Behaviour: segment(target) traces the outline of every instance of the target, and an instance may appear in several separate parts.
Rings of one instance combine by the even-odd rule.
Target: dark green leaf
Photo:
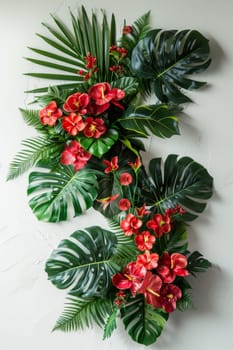
[[[55,286],[60,289],[64,289],[68,288],[75,295],[82,297],[105,296],[112,287],[111,279],[112,275],[123,268],[122,264],[127,250],[129,260],[131,257],[131,240],[125,238],[123,232],[117,232],[113,233],[97,226],[93,226],[82,230],[76,231],[68,238],[61,241],[57,249],[53,251],[49,259],[46,263],[46,270],[48,277]]]
[[[194,251],[188,258],[188,271],[194,276],[199,272],[204,272],[213,265],[208,261],[208,260],[204,258],[202,254],[197,251]]]
[[[37,218],[40,220],[51,222],[59,222],[67,219],[69,210],[73,209],[74,216],[80,215],[88,208],[92,207],[94,201],[97,196],[98,185],[95,172],[90,169],[82,169],[76,172],[72,166],[64,166],[60,165],[56,170],[50,172],[46,171],[40,172],[32,172],[29,177],[28,194],[34,196],[30,199],[29,204]]]
[[[151,181],[147,183],[148,188],[144,193],[145,199],[147,203],[152,205],[158,211],[163,212],[166,208],[170,208],[174,207],[178,204],[182,206],[185,210],[185,214],[182,215],[180,219],[184,221],[195,219],[199,213],[203,212],[206,206],[206,200],[212,196],[212,192],[213,180],[204,167],[189,157],[183,157],[178,159],[177,155],[169,155],[165,162],[164,167],[162,167],[161,158],[156,158],[151,160],[149,166],[149,176],[151,177]]]
[[[168,314],[161,309],[156,309],[146,303],[143,296],[138,296],[135,298],[131,298],[131,301],[122,308],[121,309],[121,316],[126,329],[133,340],[141,344],[148,345],[153,344],[157,339],[160,335],[163,329],[168,318]]]
[[[193,306],[192,297],[190,293],[185,290],[186,291],[182,291],[182,298],[178,300],[176,305],[178,310],[181,311],[185,311],[191,308],[193,308]]]
[[[136,78],[130,77],[123,77],[119,79],[114,81],[113,82],[111,85],[112,87],[116,87],[124,91],[126,95],[133,94],[134,94],[137,92],[138,86],[138,82]]]
[[[118,119],[118,121],[122,127],[137,134],[142,137],[147,137],[151,133],[159,137],[165,138],[166,137],[168,138],[174,135],[179,134],[178,123],[178,119],[173,115],[173,111],[166,105],[163,104],[159,105],[142,105],[135,107],[131,107],[126,110],[122,118]]]
[[[149,32],[146,37],[139,42],[132,52],[132,67],[136,74],[141,78],[153,81],[155,93],[160,101],[165,102],[182,103],[190,101],[188,97],[184,95],[181,89],[191,90],[199,88],[206,84],[203,82],[199,82],[186,77],[192,74],[204,71],[210,65],[209,48],[208,41],[200,32],[193,30],[184,30],[180,31],[174,30],[163,31],[158,29]]]

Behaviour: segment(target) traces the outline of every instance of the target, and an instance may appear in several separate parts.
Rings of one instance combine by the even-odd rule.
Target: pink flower
[[[142,221],[139,219],[134,215],[130,213],[129,212],[124,220],[121,221],[120,226],[126,236],[130,236],[130,235],[138,233],[138,229],[142,226]]]
[[[83,120],[81,115],[73,113],[70,113],[70,115],[64,117],[62,121],[62,125],[64,130],[68,132],[70,135],[75,136],[81,131],[84,129],[86,124],[85,123]]]
[[[64,165],[74,165],[75,170],[77,171],[81,169],[86,165],[87,161],[91,158],[91,154],[87,152],[87,151],[83,149],[79,142],[73,140],[70,145],[66,145],[65,150],[62,152],[61,157],[61,163]]]
[[[152,219],[147,222],[147,226],[148,228],[153,230],[158,237],[160,237],[165,233],[169,233],[171,229],[170,220],[170,216],[167,215],[155,214]]]
[[[182,295],[182,292],[180,288],[175,285],[171,284],[163,284],[163,285],[160,291],[160,298],[159,300],[162,307],[165,311],[169,313],[173,312],[176,308],[176,304],[177,300],[181,299]]]
[[[77,112],[82,115],[87,113],[87,106],[89,103],[89,97],[87,93],[82,93],[78,92],[69,96],[63,106],[64,110],[68,112]]]
[[[144,294],[145,299],[147,304],[153,305],[156,309],[161,307],[160,298],[160,290],[162,286],[162,282],[161,278],[157,275],[155,275],[151,272],[147,272],[143,283],[138,291],[138,293]]]
[[[128,210],[131,206],[131,202],[126,198],[122,198],[122,200],[121,198],[118,204],[119,209],[123,211],[124,211]]]
[[[122,33],[126,35],[131,33],[133,30],[132,26],[126,25],[123,27]]]
[[[131,292],[133,296],[135,296],[137,291],[138,291],[141,286],[143,282],[143,280],[146,274],[146,270],[144,266],[140,265],[138,265],[134,262],[130,262],[132,263],[127,264],[122,273],[118,273],[113,276],[112,278],[112,282],[115,287],[122,290],[126,289],[130,289]]]
[[[124,174],[123,172],[120,176],[120,184],[123,186],[127,186],[132,183],[133,179],[132,175],[130,173],[126,172]]]
[[[121,194],[114,194],[116,195],[106,197],[101,199],[97,199],[97,202],[103,203],[103,210],[105,210],[111,202],[116,200],[119,196]]]
[[[149,231],[144,231],[140,234],[136,235],[135,239],[135,243],[136,243],[138,249],[142,251],[144,250],[148,250],[152,249],[152,247],[156,239],[155,236],[151,235]]]
[[[139,264],[144,266],[147,270],[151,270],[157,267],[158,265],[159,255],[156,253],[150,253],[147,249],[144,254],[141,254],[137,256],[137,258],[136,262]]]
[[[61,109],[57,108],[57,105],[55,101],[51,101],[49,104],[39,111],[40,122],[44,125],[54,126],[56,124],[58,117],[59,119],[62,115],[63,114]]]
[[[160,260],[159,265],[157,269],[157,271],[162,278],[165,283],[170,283],[174,281],[176,277],[177,276],[181,276],[183,277],[188,275],[189,273],[187,269],[186,270],[187,264],[187,258],[183,255],[178,253],[174,253],[170,255],[168,252],[165,252]]]
[[[103,160],[103,162],[107,167],[104,172],[107,173],[109,173],[115,171],[119,168],[118,161],[118,156],[114,156],[111,160],[112,161],[107,160]]]
[[[87,117],[85,120],[86,125],[83,134],[88,138],[99,138],[105,133],[107,129],[105,125],[104,124],[104,120],[101,118],[97,118],[95,119],[91,117]]]

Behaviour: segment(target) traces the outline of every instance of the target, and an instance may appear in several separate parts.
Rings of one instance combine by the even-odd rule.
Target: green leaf
[[[37,110],[24,109],[20,108],[20,111],[22,115],[23,119],[27,125],[32,126],[38,131],[42,133],[46,133],[47,135],[47,132],[44,127],[41,123],[39,117],[39,111]]]
[[[196,273],[199,272],[204,272],[213,265],[208,261],[208,260],[204,258],[202,254],[197,251],[194,251],[188,258],[188,266],[187,268],[190,273],[194,276],[196,276]]]
[[[212,178],[204,167],[189,157],[183,157],[179,159],[177,155],[171,154],[167,158],[163,167],[161,163],[161,158],[156,158],[151,160],[149,166],[149,175],[151,178],[147,185],[147,191],[144,192],[144,198],[148,205],[152,205],[157,211],[164,212],[165,209],[174,207],[178,204],[182,206],[185,210],[185,214],[181,216],[180,220],[187,221],[195,219],[199,213],[203,212],[206,206],[206,202],[205,201],[211,197],[213,192],[213,180]]]
[[[85,327],[91,328],[94,322],[100,327],[104,325],[108,317],[112,311],[112,304],[110,299],[96,298],[83,298],[73,295],[68,295],[64,310],[62,314],[57,321],[53,329],[53,330],[60,330],[65,332],[76,331]]]
[[[80,142],[83,148],[93,155],[97,157],[97,158],[101,158],[106,152],[108,152],[117,140],[119,135],[116,129],[108,129],[108,131],[101,137],[97,139],[95,138],[85,138],[87,137],[80,138]]]
[[[210,65],[209,48],[208,41],[200,32],[193,30],[181,30],[183,31],[173,30],[164,31],[157,29],[149,32],[146,37],[139,42],[132,52],[132,67],[136,74],[141,78],[150,80],[154,85],[154,91],[159,100],[163,102],[170,101],[177,104],[191,101],[188,97],[182,93],[182,89],[190,90],[199,88],[205,84],[204,82],[196,81],[186,76],[204,71]]]
[[[183,290],[185,291],[182,291],[182,298],[177,301],[176,305],[178,310],[183,312],[189,309],[193,308],[192,296],[191,295],[187,290]]]
[[[168,318],[168,314],[161,309],[155,309],[150,305],[146,303],[143,296],[138,296],[135,298],[131,298],[131,301],[122,308],[121,309],[121,316],[126,329],[133,340],[141,344],[148,345],[153,344],[157,339],[160,335],[165,325]]]
[[[168,106],[164,104],[158,105],[142,105],[135,107],[131,107],[126,110],[122,118],[118,119],[118,121],[122,127],[128,130],[137,134],[142,137],[147,137],[151,133],[159,137],[168,138],[174,135],[179,134],[178,121],[177,117],[174,116],[172,109]]]
[[[72,208],[75,216],[82,214],[88,208],[92,207],[94,201],[97,196],[98,185],[95,173],[92,169],[82,169],[76,172],[72,166],[65,166],[59,165],[56,170],[48,172],[47,170],[42,172],[32,172],[29,177],[28,195],[33,195],[29,202],[31,208],[39,220],[50,222],[57,222],[67,220],[68,213]]]
[[[116,319],[118,311],[116,307],[109,316],[106,322],[104,329],[104,333],[103,340],[110,337],[115,329],[117,328]]]
[[[68,288],[74,294],[81,297],[105,296],[112,287],[111,279],[112,275],[123,268],[123,264],[125,260],[126,251],[129,246],[127,259],[131,258],[130,250],[132,240],[126,240],[122,232],[113,233],[98,226],[93,226],[82,230],[76,231],[68,238],[61,241],[57,249],[54,250],[46,263],[46,271],[50,280],[57,288],[62,289]]]
[[[116,80],[112,82],[111,87],[114,88],[118,88],[124,91],[126,95],[135,94],[137,93],[138,86],[139,84],[136,78],[130,77],[123,77],[121,78]]]
[[[45,137],[37,137],[23,140],[21,144],[25,147],[22,151],[18,152],[13,160],[10,164],[9,170],[7,178],[9,180],[13,179],[21,175],[42,159],[48,159],[57,157],[60,153],[64,146],[64,143],[58,143],[51,140],[44,136]],[[28,123],[35,126],[37,125],[33,118],[34,113],[30,113],[32,114],[27,114],[26,118]],[[26,114],[23,115],[26,116]]]

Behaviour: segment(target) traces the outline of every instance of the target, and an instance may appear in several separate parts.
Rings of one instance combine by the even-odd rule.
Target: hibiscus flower
[[[73,140],[70,145],[66,145],[65,150],[62,152],[61,157],[61,163],[64,165],[73,165],[76,171],[80,170],[81,169],[86,165],[87,161],[91,158],[91,154],[84,150],[80,143],[74,140]]]
[[[58,117],[59,119],[62,115],[63,114],[61,109],[57,108],[57,105],[55,101],[51,101],[49,104],[39,111],[40,122],[44,125],[54,126],[56,124]]]

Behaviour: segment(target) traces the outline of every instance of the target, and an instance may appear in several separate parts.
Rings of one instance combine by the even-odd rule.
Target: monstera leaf
[[[182,93],[181,89],[185,89],[190,90],[199,88],[205,84],[204,82],[196,81],[189,78],[186,76],[204,71],[210,64],[208,40],[201,34],[197,31],[193,30],[181,30],[183,31],[172,30],[164,31],[157,29],[149,32],[146,37],[139,42],[132,52],[132,67],[139,78],[151,80],[154,86],[154,91],[159,100],[163,102],[183,103],[191,100]]]
[[[82,214],[85,210],[91,207],[98,193],[97,191],[98,187],[97,179],[94,171],[90,169],[85,169],[75,172],[73,166],[64,166],[60,165],[56,170],[50,172],[46,171],[36,172],[32,172],[29,177],[28,195],[33,195],[29,202],[29,204],[38,219],[49,222],[59,222],[67,219],[69,210],[73,208],[74,216]]]
[[[127,109],[123,117],[118,120],[123,128],[135,133],[139,137],[147,137],[150,133],[163,138],[168,138],[174,135],[179,134],[178,121],[177,117],[175,117],[172,110],[168,106],[164,104],[158,105],[142,105],[135,107],[131,107]]]
[[[68,288],[71,293],[81,297],[90,297],[105,296],[112,286],[111,277],[124,266],[125,260],[135,256],[133,241],[125,236],[121,231],[113,233],[97,226],[93,226],[82,230],[75,231],[69,238],[63,240],[53,252],[46,264],[46,271],[50,280],[57,288],[62,289]]]
[[[183,157],[179,159],[177,155],[168,155],[163,168],[161,164],[161,158],[156,158],[151,160],[149,166],[149,174],[151,178],[147,185],[148,189],[145,195],[147,201],[158,211],[163,211],[167,208],[171,208],[179,204],[185,209],[186,213],[182,216],[185,221],[195,219],[199,213],[200,213],[205,209],[206,205],[205,201],[212,196],[212,184],[213,180],[212,178],[204,167],[188,157]]]
[[[132,300],[121,309],[121,316],[126,329],[133,340],[141,344],[148,345],[154,343],[161,333],[163,329],[168,318],[168,314],[161,309],[154,309],[151,305],[147,304],[142,296],[137,296],[136,298],[132,298]]]

